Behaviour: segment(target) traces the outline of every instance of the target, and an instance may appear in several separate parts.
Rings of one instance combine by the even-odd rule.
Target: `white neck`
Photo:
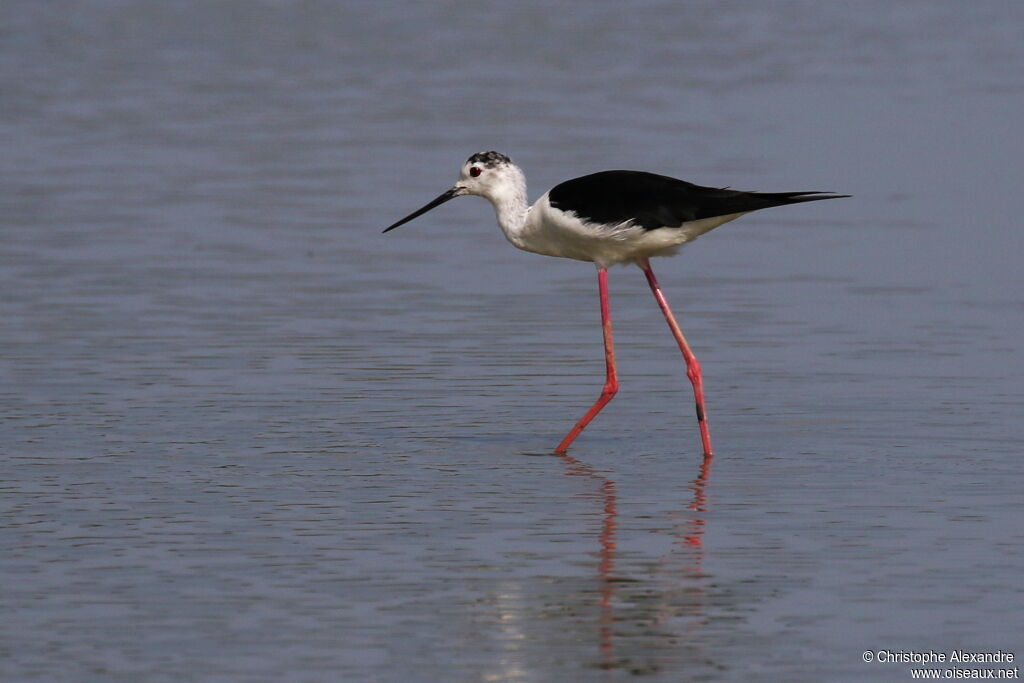
[[[485,196],[494,207],[498,223],[506,236],[513,244],[517,243],[518,236],[522,231],[526,224],[529,209],[525,176],[519,168],[513,167],[508,170],[509,182],[503,183]]]

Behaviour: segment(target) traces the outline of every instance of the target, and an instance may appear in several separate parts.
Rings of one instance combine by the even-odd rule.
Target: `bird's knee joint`
[[[700,382],[702,376],[699,364],[695,359],[688,364],[686,373],[691,382]]]

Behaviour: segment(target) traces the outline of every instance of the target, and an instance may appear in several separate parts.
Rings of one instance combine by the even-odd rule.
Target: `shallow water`
[[[2,157],[0,484],[3,494],[0,679],[14,681],[621,680],[909,680],[911,664],[862,662],[866,650],[1007,650],[1022,656],[1022,325],[1020,113],[1024,104],[1024,13],[1018,3],[872,2],[844,8],[807,2],[552,7],[548,4],[244,2],[144,4],[10,2],[0,34]],[[460,200],[383,237],[379,230],[447,188],[469,153],[494,147],[526,169],[534,197],[561,179],[604,168],[643,168],[705,183],[764,190],[835,189],[854,199],[777,209],[731,223],[654,267],[704,368],[716,458],[704,467],[684,367],[639,271],[615,268],[610,277],[622,391],[563,458],[549,452],[599,392],[603,364],[593,267],[509,249],[484,202]]]

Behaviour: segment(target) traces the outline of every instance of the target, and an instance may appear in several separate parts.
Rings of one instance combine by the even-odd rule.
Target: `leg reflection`
[[[693,497],[688,509],[700,514],[693,515],[686,523],[686,533],[682,536],[681,543],[690,547],[703,548],[703,536],[706,524],[705,515],[707,511],[707,484],[713,457],[709,455],[704,458],[699,471],[698,477],[691,482],[690,488],[693,492]],[[698,553],[697,558],[698,562],[697,569],[703,561],[703,553]]]
[[[564,453],[559,454],[567,467],[566,475],[587,477],[598,483],[603,505],[602,527],[599,537],[600,549],[599,553],[598,574],[600,590],[599,645],[601,657],[601,667],[607,669],[614,668],[614,604],[615,582],[613,576],[616,549],[615,532],[617,524],[617,508],[616,485],[614,481],[601,475],[592,467]]]
[[[588,495],[601,500],[603,513],[600,533],[597,571],[599,602],[598,630],[599,668],[614,669],[626,667],[638,671],[657,671],[662,666],[657,657],[651,659],[647,653],[660,638],[648,634],[643,637],[620,630],[616,638],[616,603],[627,613],[617,615],[624,623],[645,622],[669,628],[664,634],[671,632],[677,637],[687,633],[690,648],[703,648],[696,634],[705,623],[704,542],[708,504],[707,488],[712,457],[705,456],[696,478],[685,487],[692,493],[684,510],[677,509],[673,526],[669,529],[661,528],[659,533],[671,533],[674,551],[655,564],[656,573],[663,575],[660,581],[626,578],[615,574],[617,556],[618,499],[615,482],[591,466],[563,452],[560,456],[566,466],[566,475],[584,477],[596,483],[595,492]],[[686,625],[680,628],[679,617],[685,617]],[[673,645],[671,650],[678,655],[678,645]],[[626,595],[616,596],[621,589]],[[620,652],[616,658],[616,643]]]
[[[687,580],[685,593],[663,603],[655,622],[661,624],[671,619],[683,616],[690,618],[685,630],[692,637],[691,641],[697,644],[696,633],[706,621],[705,608],[705,590],[702,579],[706,578],[703,567],[705,558],[704,537],[707,527],[706,514],[709,508],[707,490],[713,455],[704,458],[696,478],[685,487],[693,493],[687,508],[688,512],[679,514],[680,519],[673,529],[677,551],[662,560],[663,566],[675,565],[681,569],[677,575],[675,570],[671,573]],[[676,564],[682,558],[681,566]]]

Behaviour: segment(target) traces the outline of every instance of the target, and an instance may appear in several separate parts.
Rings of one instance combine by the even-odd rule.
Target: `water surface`
[[[628,680],[906,680],[911,665],[863,663],[863,650],[1009,650],[1022,657],[1021,347],[1020,112],[1024,107],[1024,12],[1017,3],[873,2],[844,7],[805,2],[553,7],[550,3],[186,2],[159,5],[109,2],[8,3],[2,33],[0,312],[0,487],[3,491],[0,678],[12,681]],[[761,190],[837,190],[855,198],[763,212],[726,225],[655,268],[704,369],[716,459],[703,464],[683,363],[639,272],[622,267],[610,273],[622,391],[562,459],[549,452],[599,392],[603,363],[593,267],[517,252],[505,243],[485,202],[462,199],[383,237],[380,230],[448,187],[468,154],[493,147],[524,166],[534,197],[561,179],[606,168],[642,168],[709,184]]]

